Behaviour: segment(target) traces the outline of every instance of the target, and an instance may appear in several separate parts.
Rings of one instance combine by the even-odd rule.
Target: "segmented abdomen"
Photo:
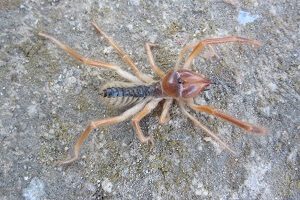
[[[157,96],[161,94],[160,85],[159,83],[155,83],[151,85],[137,85],[132,83],[122,82],[111,82],[113,83],[108,83],[104,85],[101,89],[101,96],[103,101],[111,106],[118,107],[122,107],[130,105],[141,101],[148,97],[153,96],[153,97]]]

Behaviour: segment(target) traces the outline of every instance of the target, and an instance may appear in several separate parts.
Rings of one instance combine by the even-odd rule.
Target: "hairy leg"
[[[163,124],[169,121],[170,119],[170,117],[169,110],[173,102],[173,99],[168,99],[164,102],[163,107],[163,108],[159,121],[160,124]]]
[[[256,40],[250,39],[245,38],[236,36],[230,36],[221,38],[208,39],[202,40],[197,43],[186,47],[185,51],[183,53],[188,50],[188,49],[193,47],[194,48],[191,53],[188,57],[183,66],[183,69],[190,69],[191,62],[195,59],[194,58],[198,56],[203,50],[206,46],[232,42],[237,42],[239,43],[252,45],[256,46],[260,46],[260,42]],[[184,55],[179,55],[182,56],[178,58],[182,59],[180,58]]]
[[[161,78],[162,78],[166,75],[165,74],[155,63],[151,49],[151,47],[157,46],[156,45],[151,43],[147,43],[146,42],[145,47],[147,54],[148,60],[150,64],[153,71]]]
[[[142,119],[152,111],[158,104],[162,99],[163,98],[157,98],[159,99],[154,99],[147,104],[144,108],[144,109],[139,112],[132,120],[132,123],[135,130],[137,136],[141,143],[150,143],[150,144],[153,148],[154,143],[153,138],[152,136],[144,136],[144,135],[139,124],[140,120]]]
[[[97,60],[93,60],[85,57],[81,55],[77,52],[71,48],[67,45],[64,44],[55,38],[49,35],[40,32],[38,35],[48,39],[55,43],[58,46],[72,57],[81,63],[96,67],[109,69],[114,70],[122,77],[132,82],[137,83],[142,83],[141,81],[130,73],[123,70],[118,66],[113,64],[106,63],[102,61]]]
[[[121,115],[109,118],[103,119],[98,120],[90,122],[88,126],[86,127],[85,131],[81,133],[81,134],[77,140],[73,148],[73,153],[72,157],[66,160],[59,163],[60,164],[68,164],[78,159],[79,158],[80,148],[84,141],[86,140],[90,133],[92,131],[96,128],[103,126],[110,125],[114,124],[119,123],[126,120],[141,110],[145,105],[148,101],[149,100],[146,100],[142,102],[129,109],[121,114]]]
[[[192,103],[187,104],[193,109],[193,110],[207,113],[225,120],[249,132],[256,134],[263,135],[267,133],[267,130],[264,128],[256,126],[246,122],[244,122],[231,116],[221,112],[209,106],[203,105],[196,105]]]
[[[144,82],[150,83],[148,82],[153,82],[153,79],[149,76],[141,72],[137,67],[134,62],[129,56],[129,55],[125,53],[125,51],[114,42],[113,39],[108,36],[105,32],[100,29],[98,25],[94,22],[92,22],[92,24],[95,28],[108,42],[118,53],[122,59],[127,65],[131,67],[132,70],[137,77]]]
[[[216,135],[205,126],[196,119],[195,117],[188,113],[188,112],[185,107],[183,102],[179,102],[180,107],[184,115],[186,115],[189,119],[193,121],[195,125],[201,128],[206,133],[221,145],[226,149],[232,153],[235,154],[235,152],[225,143]]]
[[[184,57],[185,53],[192,48],[195,48],[196,46],[199,42],[198,40],[197,42],[190,44],[187,45],[183,47],[179,54],[175,65],[175,69],[173,70],[178,70],[179,66],[179,65]]]
[[[187,51],[193,48],[198,45],[199,41],[198,41],[196,42],[195,42],[191,44],[189,44],[183,47],[179,54],[175,65],[174,70],[178,70],[179,68],[179,66]],[[211,49],[210,50],[208,56],[202,56],[206,59],[210,59],[214,57],[217,57],[218,59],[218,54],[216,53],[214,48],[210,45],[207,46]]]

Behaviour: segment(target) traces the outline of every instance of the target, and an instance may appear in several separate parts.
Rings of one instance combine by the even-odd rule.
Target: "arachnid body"
[[[160,123],[166,123],[169,119],[169,110],[173,102],[176,101],[184,115],[190,119],[207,134],[213,138],[220,144],[231,152],[234,153],[222,140],[201,123],[187,111],[186,106],[195,111],[204,112],[225,120],[249,132],[262,135],[266,133],[266,129],[239,120],[235,118],[206,105],[195,105],[193,98],[202,93],[205,88],[210,85],[210,81],[201,74],[191,71],[191,63],[203,50],[206,46],[232,42],[244,43],[249,45],[260,46],[259,42],[255,40],[234,36],[202,40],[186,46],[182,49],[178,57],[175,67],[167,73],[163,72],[155,63],[151,50],[153,44],[147,43],[145,46],[149,62],[153,71],[161,78],[157,81],[140,71],[129,56],[109,37],[93,22],[95,28],[109,43],[118,53],[126,64],[132,69],[134,75],[124,70],[120,67],[116,65],[97,60],[94,60],[84,57],[69,47],[53,37],[43,33],[39,33],[40,36],[50,39],[52,41],[71,56],[80,62],[94,67],[105,68],[115,70],[120,76],[126,80],[125,82],[111,82],[104,85],[101,89],[101,98],[109,104],[120,107],[125,106],[132,106],[119,116],[97,120],[90,122],[86,128],[76,141],[73,151],[73,156],[69,159],[61,163],[64,164],[70,163],[79,158],[80,148],[92,130],[99,127],[119,123],[132,117],[132,123],[138,139],[143,143],[154,144],[152,136],[145,136],[142,132],[139,122],[155,108],[159,102],[164,101],[162,113],[160,117]],[[181,66],[182,61],[186,54],[188,54],[187,58]]]

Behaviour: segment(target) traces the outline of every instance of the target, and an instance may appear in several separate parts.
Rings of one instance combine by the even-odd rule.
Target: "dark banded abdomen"
[[[103,86],[101,90],[101,96],[103,100],[105,103],[115,107],[122,107],[130,105],[141,101],[148,97],[153,97],[157,96],[161,94],[160,85],[159,83],[155,83],[151,85],[136,85],[132,83],[122,82],[111,82],[113,83],[108,83]]]
[[[114,87],[108,88],[103,90],[103,96],[106,97],[110,98],[117,97],[129,97],[127,96],[136,97],[144,97],[152,95],[153,97],[153,93],[155,89],[155,88],[151,86],[135,86],[133,87],[129,87],[125,88],[119,87]]]

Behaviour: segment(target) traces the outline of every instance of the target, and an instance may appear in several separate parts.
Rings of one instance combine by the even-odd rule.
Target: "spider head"
[[[188,98],[192,98],[200,94],[207,87],[208,87],[211,82],[202,75],[191,71],[190,70],[180,69],[182,70],[168,72],[166,76],[162,79],[162,88],[164,93],[169,96],[174,97]]]

